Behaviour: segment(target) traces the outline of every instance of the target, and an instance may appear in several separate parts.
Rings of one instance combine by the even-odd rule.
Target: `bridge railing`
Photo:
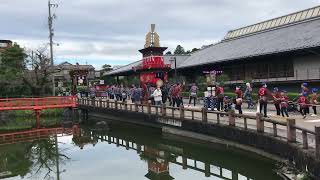
[[[314,150],[317,158],[320,158],[320,127],[315,127],[315,132],[296,125],[295,119],[291,119],[289,118],[284,122],[262,117],[262,114],[258,113],[255,115],[250,115],[236,114],[234,110],[227,112],[209,111],[205,108],[199,109],[180,107],[169,107],[164,104],[161,106],[155,106],[148,104],[135,104],[124,102],[112,101],[108,100],[104,101],[101,99],[97,100],[91,99],[83,99],[85,98],[77,100],[80,105],[92,106],[100,108],[104,108],[137,112],[156,115],[160,117],[172,119],[181,123],[184,120],[190,120],[201,121],[202,123],[219,124],[233,127],[242,128],[245,130],[253,130],[259,133],[266,134],[290,143],[297,143],[302,146],[303,149],[307,149]],[[171,125],[176,125],[173,121]]]
[[[59,108],[68,107],[76,107],[77,105],[77,97],[73,96],[67,96],[61,97],[63,96],[59,97],[55,97],[35,98],[12,98],[0,99],[0,111],[3,110],[26,110],[31,109],[29,110],[36,109]]]

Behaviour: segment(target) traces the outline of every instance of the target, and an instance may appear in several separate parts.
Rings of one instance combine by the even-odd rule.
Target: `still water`
[[[197,143],[189,139],[178,139],[162,135],[159,130],[134,126],[126,124],[117,124],[112,122],[102,127],[90,127],[82,126],[79,129],[75,128],[68,133],[55,135],[38,140],[34,140],[30,139],[26,142],[15,143],[13,140],[4,145],[0,145],[0,179],[12,180],[31,179],[91,180],[103,180],[107,179],[114,180],[145,180],[149,179],[156,180],[168,180],[172,179],[183,180],[206,180],[210,179],[215,180],[225,179],[240,180],[276,180],[281,179],[275,171],[276,167],[276,162],[257,156],[252,153],[229,148],[219,145],[205,144]]]

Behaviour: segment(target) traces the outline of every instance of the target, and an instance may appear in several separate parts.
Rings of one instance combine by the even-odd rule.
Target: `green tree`
[[[227,81],[230,81],[230,79],[228,75],[226,74],[220,74],[222,75],[217,75],[216,79],[216,83],[217,81],[220,85],[224,86]]]
[[[175,48],[174,54],[185,54],[185,50],[181,45],[177,45],[176,50]]]
[[[172,55],[172,53],[173,52],[169,51],[164,54],[168,55]]]
[[[194,48],[190,51],[193,52],[200,50],[197,48]]]
[[[113,70],[112,66],[108,64],[104,64],[102,67],[102,69],[100,71],[100,77],[103,77],[104,75],[104,73],[108,72]]]
[[[60,71],[61,71],[59,67],[55,66],[57,67],[52,68],[50,59],[46,56],[44,52],[38,49],[35,53],[31,52],[25,60],[25,63],[32,69],[26,69],[24,70],[21,78],[26,86],[31,90],[32,95],[37,96],[42,96],[49,93],[47,90],[50,90],[52,85],[51,80],[52,75]]]
[[[23,92],[27,92],[21,79],[21,77],[26,69],[25,65],[24,60],[26,56],[24,49],[19,46],[18,44],[14,43],[12,47],[7,49],[1,54],[0,69],[0,96],[15,96],[18,94],[23,94]]]

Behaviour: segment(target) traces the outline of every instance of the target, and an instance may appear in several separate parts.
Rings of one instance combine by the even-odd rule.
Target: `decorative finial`
[[[145,46],[144,46],[145,48],[150,47],[160,47],[159,39],[159,35],[155,32],[155,24],[151,24],[151,31],[147,33],[146,38]]]

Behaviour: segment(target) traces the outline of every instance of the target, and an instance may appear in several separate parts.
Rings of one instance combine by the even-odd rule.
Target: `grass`
[[[47,116],[56,115],[54,116],[62,115],[64,111],[64,109],[45,109],[41,111],[41,116]],[[34,116],[34,111],[32,110],[19,110],[15,111],[12,111],[13,114],[11,115],[18,116]]]
[[[20,130],[24,130],[31,129],[36,127],[36,118],[34,117],[27,117],[17,116],[19,117],[12,118],[12,119],[7,121],[1,125],[0,126],[0,132],[4,132]],[[41,117],[40,121],[42,127],[51,127],[56,126],[61,124],[61,116],[57,116],[53,117]]]

